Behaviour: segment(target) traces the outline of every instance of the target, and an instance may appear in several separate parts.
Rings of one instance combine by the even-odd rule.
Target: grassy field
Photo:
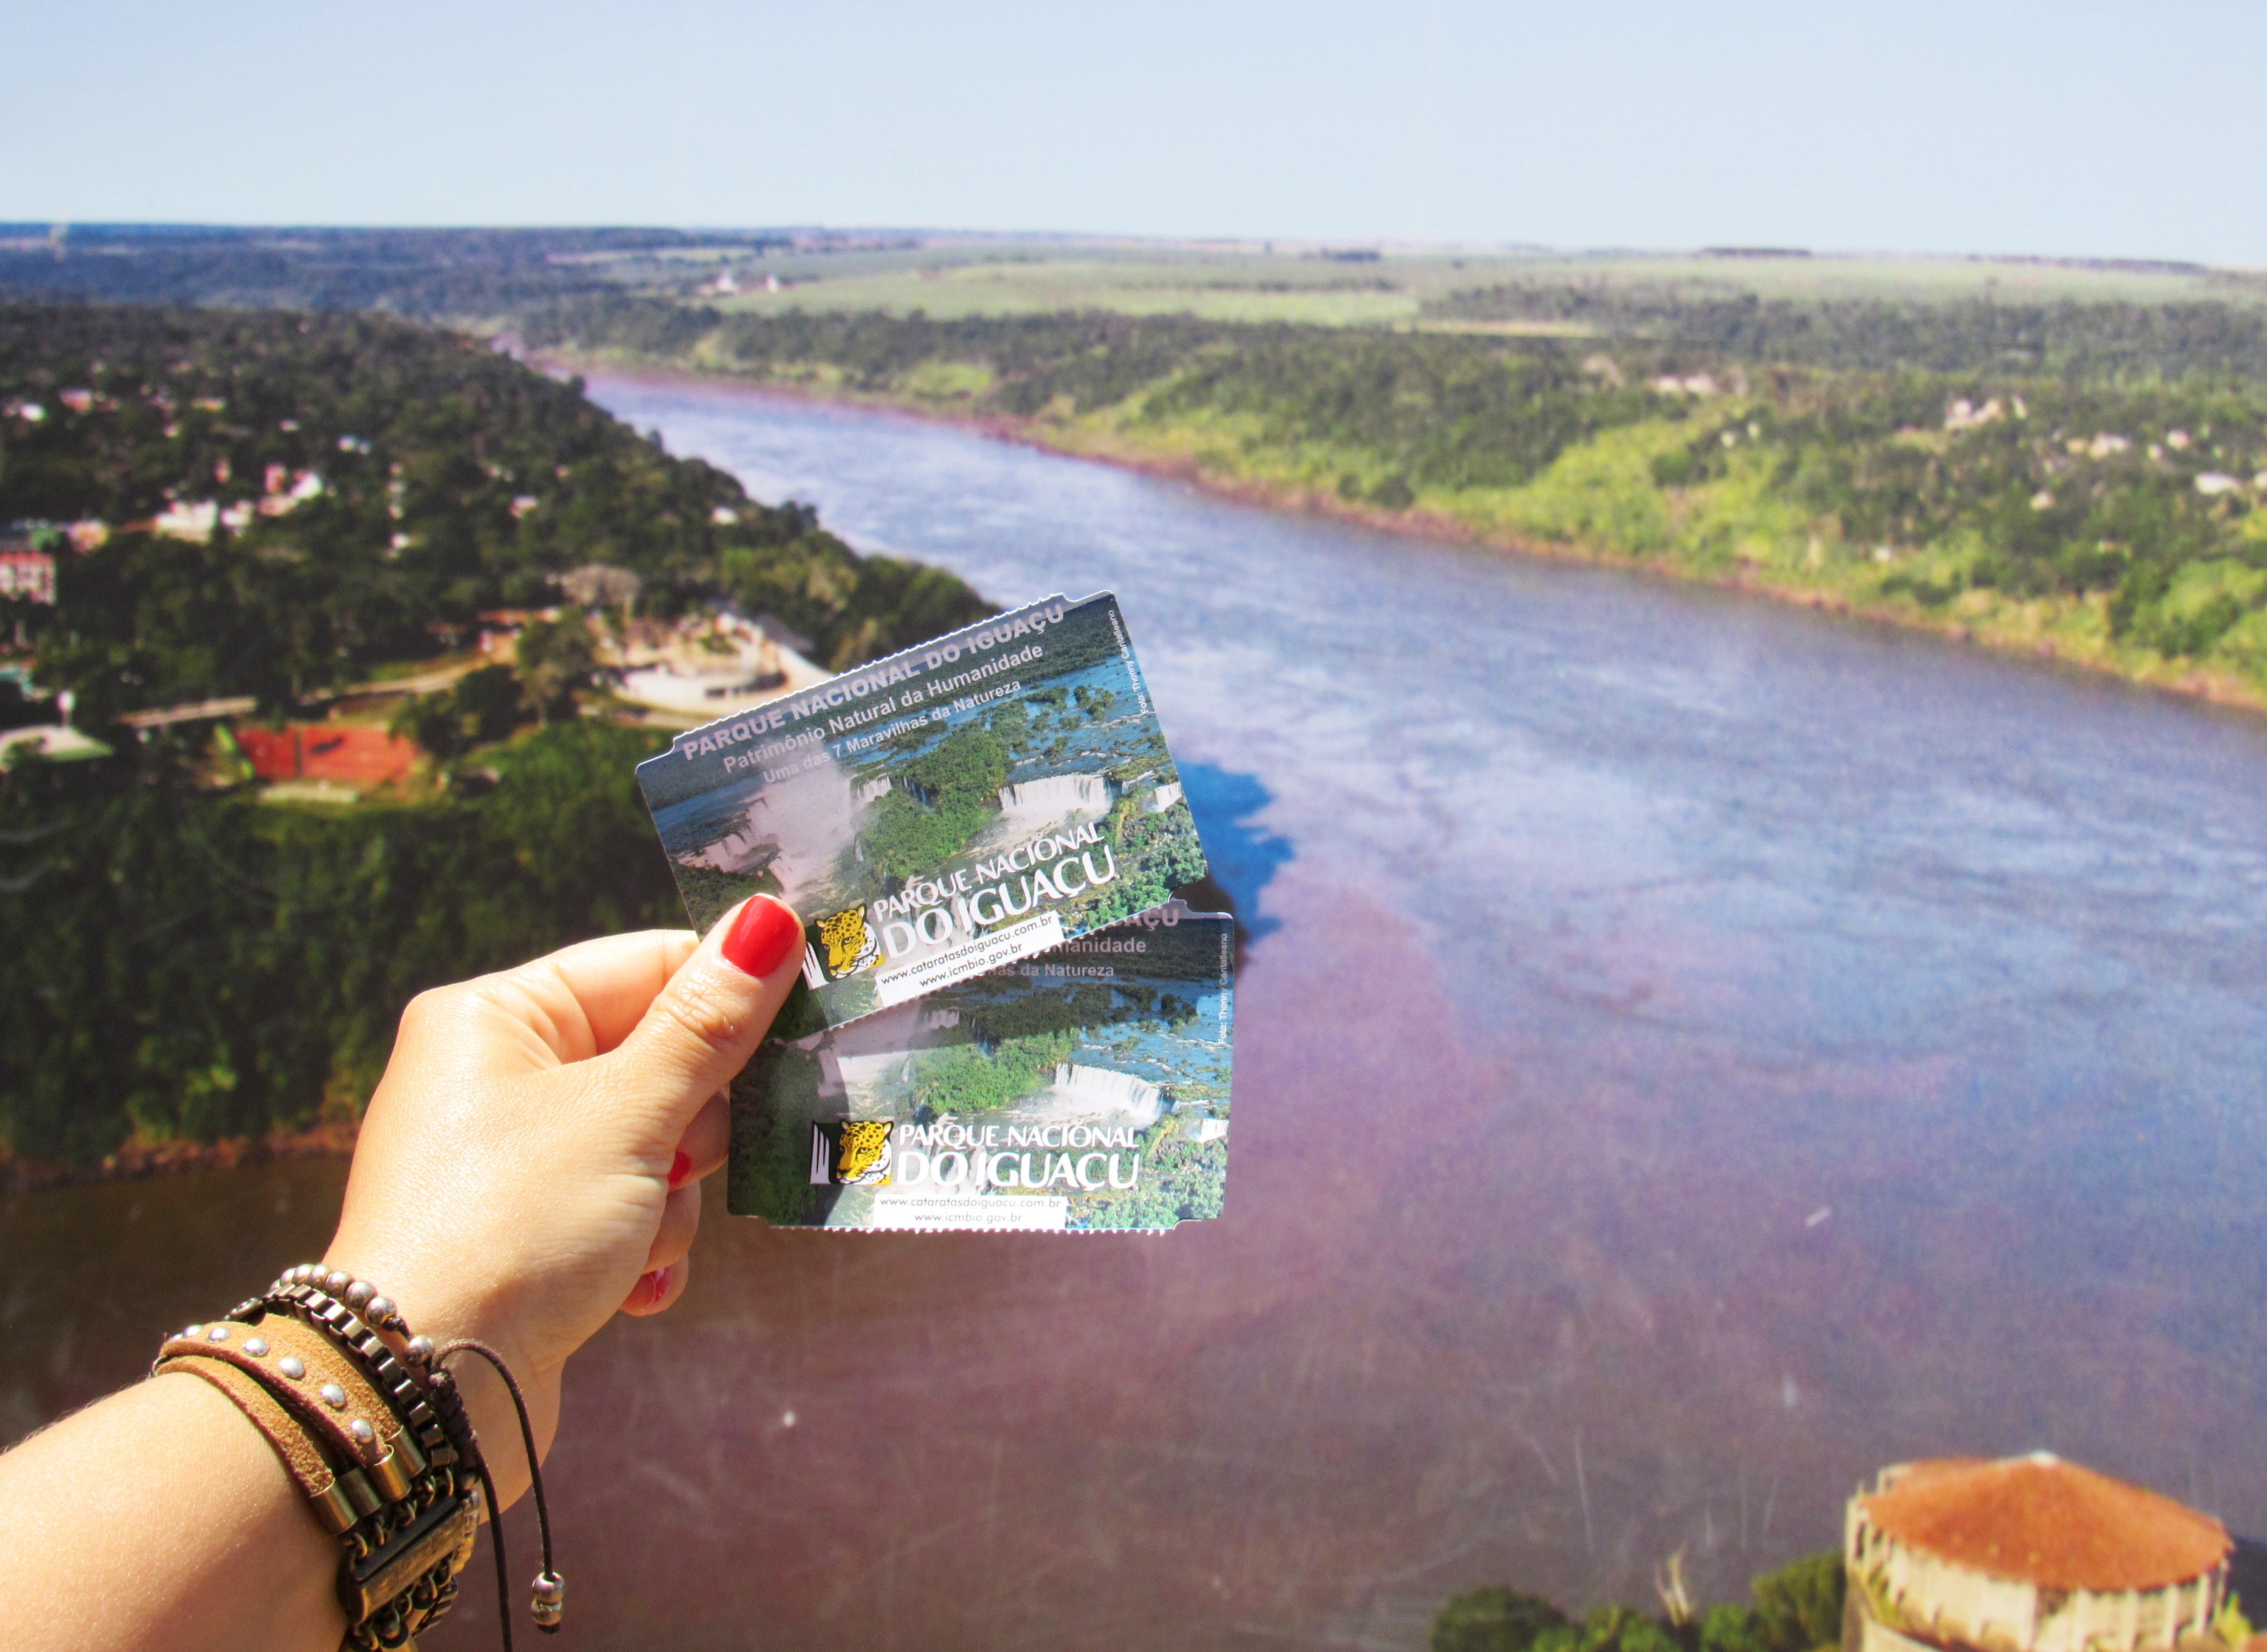
[[[986,261],[837,275],[714,300],[724,311],[775,314],[795,308],[838,312],[872,311],[901,315],[918,310],[939,319],[1045,313],[1067,310],[1100,309],[1131,314],[1190,314],[1217,320],[1286,321],[1329,326],[1386,324],[1415,319],[1421,299],[1367,266],[1273,270],[1244,264],[1138,264],[1068,259]]]
[[[917,244],[846,250],[774,250],[759,256],[712,248],[585,257],[627,290],[699,300],[730,312],[924,313],[937,319],[1096,310],[1135,315],[1185,314],[1213,320],[1480,331],[1580,333],[1576,327],[1420,319],[1425,307],[1455,294],[1511,283],[1574,283],[1673,292],[1691,299],[1752,294],[1762,298],[2046,301],[2160,303],[2212,298],[2267,302],[2267,280],[2178,267],[1883,254],[1737,257],[1703,254],[1549,253],[1495,249],[1412,250],[1242,243],[1114,243],[1052,238],[921,238]],[[728,273],[738,292],[717,291],[716,280]]]

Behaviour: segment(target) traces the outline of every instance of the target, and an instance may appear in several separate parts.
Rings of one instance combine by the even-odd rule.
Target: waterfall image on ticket
[[[732,1087],[729,1208],[787,1226],[903,1231],[1156,1231],[1220,1214],[1225,1188],[1232,1056],[1234,919],[1174,903],[840,1027],[764,1045]]]
[[[793,905],[806,922],[803,982],[781,1014],[781,1032],[803,1032],[886,1009],[1159,906],[1207,870],[1198,834],[1114,595],[1052,597],[686,733],[637,769],[640,782],[694,924],[703,929],[745,896],[772,892]]]

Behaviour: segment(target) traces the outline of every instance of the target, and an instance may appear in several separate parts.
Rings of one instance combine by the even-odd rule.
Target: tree
[[[1429,1641],[1430,1652],[1526,1652],[1544,1631],[1568,1626],[1569,1619],[1552,1604],[1539,1597],[1498,1586],[1490,1586],[1453,1597],[1435,1617]]]
[[[542,723],[573,715],[574,690],[587,686],[597,665],[595,645],[584,610],[578,607],[568,607],[556,620],[533,620],[524,628],[517,641],[517,655],[520,677]]]
[[[446,761],[479,745],[507,739],[522,718],[522,695],[517,678],[510,666],[494,665],[479,668],[459,679],[451,689],[412,697],[399,709],[389,725],[389,732],[412,739],[436,759]]]
[[[1821,1652],[1840,1641],[1845,1584],[1842,1555],[1829,1550],[1752,1580],[1753,1607],[1725,1602],[1709,1609],[1696,1629],[1689,1624],[1681,1629],[1625,1605],[1600,1605],[1577,1624],[1544,1599],[1500,1587],[1478,1590],[1452,1598],[1434,1619],[1431,1652]]]
[[[466,749],[453,694],[446,690],[407,697],[396,711],[388,726],[390,735],[410,739],[437,760],[446,761]]]
[[[1761,1641],[1767,1652],[1807,1652],[1837,1644],[1840,1641],[1847,1577],[1840,1553],[1827,1552],[1807,1558],[1754,1580],[1755,1615]]]
[[[511,669],[500,664],[478,668],[459,679],[452,693],[453,707],[473,744],[486,744],[507,738],[522,720],[523,697],[518,681]]]

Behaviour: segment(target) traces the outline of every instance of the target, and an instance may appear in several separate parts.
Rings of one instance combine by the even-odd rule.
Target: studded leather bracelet
[[[535,1581],[531,1612],[539,1630],[555,1632],[563,1612],[563,1582],[552,1565],[550,1525],[532,1431],[516,1380],[494,1351],[467,1339],[440,1347],[411,1332],[393,1303],[369,1283],[316,1265],[302,1265],[213,1324],[193,1325],[165,1340],[152,1372],[184,1370],[217,1387],[271,1443],[322,1524],[342,1546],[337,1590],[350,1625],[343,1644],[356,1652],[400,1652],[454,1604],[458,1575],[470,1559],[484,1501],[493,1525],[503,1645],[511,1647],[510,1594],[499,1508],[488,1467],[445,1361],[459,1352],[474,1352],[494,1365],[512,1395],[528,1456],[542,1539],[543,1568]]]

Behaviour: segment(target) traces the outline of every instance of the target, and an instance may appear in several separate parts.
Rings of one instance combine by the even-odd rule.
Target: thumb
[[[775,898],[759,894],[723,917],[654,1000],[635,1028],[605,1060],[618,1066],[620,1076],[659,1117],[666,1139],[673,1143],[702,1105],[740,1071],[769,1027],[796,980],[803,952],[803,924],[792,908]]]

